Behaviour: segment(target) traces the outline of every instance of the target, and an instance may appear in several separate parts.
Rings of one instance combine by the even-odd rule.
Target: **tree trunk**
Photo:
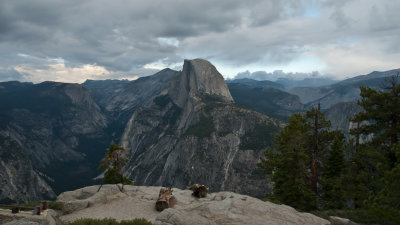
[[[360,129],[359,131],[360,127],[360,123],[358,120],[357,125],[357,129],[356,140],[355,147],[355,151],[358,152],[360,140]]]
[[[320,104],[318,104],[318,107],[315,113],[314,118],[314,127],[313,138],[314,144],[311,156],[311,187],[312,191],[316,194],[318,194],[318,185],[317,187],[318,180],[318,171],[317,164],[319,148],[318,143],[318,138],[319,118],[320,108]]]
[[[168,188],[161,188],[159,193],[159,197],[157,201],[155,206],[157,211],[162,211],[167,208],[172,207],[176,202],[175,198],[172,194],[172,191],[170,187]]]

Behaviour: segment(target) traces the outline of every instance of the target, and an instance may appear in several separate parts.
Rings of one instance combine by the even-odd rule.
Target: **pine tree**
[[[355,115],[352,121],[362,125],[350,131],[354,135],[362,134],[372,136],[370,142],[363,144],[361,151],[357,149],[355,154],[363,159],[354,159],[354,161],[358,160],[358,169],[353,175],[353,182],[358,182],[361,180],[363,187],[369,190],[369,199],[372,199],[376,206],[385,206],[389,207],[400,208],[400,192],[398,188],[400,187],[400,155],[399,150],[400,124],[400,84],[398,81],[399,75],[390,77],[385,83],[382,90],[376,90],[369,87],[360,87],[361,92],[360,95],[362,97],[358,104],[363,107],[363,111]],[[361,174],[370,179],[361,179]]]
[[[320,176],[319,172],[323,156],[329,148],[332,142],[333,132],[329,130],[331,125],[330,121],[326,119],[324,115],[320,109],[320,103],[317,108],[312,108],[311,110],[307,111],[305,115],[307,119],[307,123],[309,138],[307,145],[308,153],[310,157],[311,162],[310,163],[310,182],[311,188],[316,195],[319,196]]]
[[[351,134],[356,134],[373,135],[372,144],[382,147],[382,150],[386,151],[392,162],[395,163],[397,159],[393,151],[391,152],[392,147],[399,142],[400,132],[400,84],[398,81],[399,75],[393,76],[384,83],[383,90],[378,90],[368,87],[360,87],[361,92],[360,95],[362,99],[358,101],[358,104],[363,107],[363,111],[355,115],[351,120],[353,122],[362,123],[360,127],[351,130]]]
[[[275,144],[279,152],[268,149],[264,151],[265,158],[261,158],[261,161],[258,165],[268,174],[272,174],[272,180],[274,183],[272,199],[278,202],[292,206],[298,209],[307,210],[315,209],[317,205],[316,202],[316,195],[311,189],[308,180],[308,167],[310,159],[306,151],[307,146],[306,125],[306,121],[305,117],[299,114],[294,114],[289,120],[287,126],[275,137]]]
[[[345,149],[345,139],[344,135],[340,132],[336,132],[334,136],[333,143],[326,156],[324,161],[324,165],[322,169],[322,186],[323,192],[322,196],[324,209],[341,209],[345,207],[345,190],[343,180],[346,169],[345,157],[344,153]]]
[[[320,110],[319,104],[318,108],[314,108],[308,111],[304,114],[295,114],[289,119],[288,123],[282,131],[276,135],[275,144],[276,151],[267,148],[264,152],[265,158],[260,158],[261,162],[258,165],[263,168],[265,173],[272,175],[272,181],[274,182],[272,198],[282,203],[290,205],[299,209],[308,210],[318,208],[321,197],[322,186],[320,169],[324,163],[325,156],[332,146],[338,149],[332,153],[332,157],[340,157],[334,154],[340,154],[342,148],[343,136],[340,131],[330,131],[330,121],[328,121]],[[336,186],[333,186],[332,182],[336,182],[340,175],[327,173],[328,185],[331,184],[333,190],[326,191],[328,198],[332,195],[339,195]],[[331,167],[338,166],[344,167],[343,163],[340,165],[336,165],[336,161],[341,159],[334,158]],[[335,136],[340,136],[340,133],[342,138],[333,145],[332,144]],[[342,197],[336,201],[345,202]],[[339,203],[334,204],[339,205]]]
[[[122,175],[122,167],[126,160],[122,155],[125,150],[123,147],[119,146],[113,142],[112,142],[107,150],[106,154],[100,163],[99,169],[106,170],[103,181],[104,184],[115,184],[119,183],[128,184],[132,184],[132,182],[127,178]]]

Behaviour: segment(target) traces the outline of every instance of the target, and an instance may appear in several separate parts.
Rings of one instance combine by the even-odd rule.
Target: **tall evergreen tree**
[[[315,209],[319,206],[318,201],[321,197],[321,175],[320,171],[324,161],[326,153],[330,150],[334,136],[340,136],[338,132],[330,131],[330,122],[326,119],[318,106],[318,108],[314,108],[308,111],[304,114],[294,114],[289,120],[287,126],[275,137],[275,146],[277,150],[265,149],[264,154],[265,158],[261,158],[259,165],[268,174],[272,174],[272,180],[274,183],[272,198],[281,202],[303,210]],[[341,150],[343,142],[337,141],[336,145],[337,151],[332,153],[332,157],[338,157],[334,154]],[[337,175],[332,173],[326,175],[331,184]],[[337,158],[333,158],[332,163],[331,167],[337,166],[336,163]],[[326,193],[334,194],[335,190],[330,190]]]
[[[316,195],[319,196],[320,176],[319,171],[321,167],[321,163],[323,156],[329,148],[332,142],[333,136],[333,132],[329,130],[331,125],[330,121],[326,119],[324,115],[320,109],[320,103],[317,108],[312,108],[311,110],[307,111],[305,115],[307,120],[307,124],[306,125],[308,129],[307,132],[308,136],[307,149],[310,159],[310,182],[311,188]]]
[[[363,187],[368,189],[370,194],[369,199],[373,199],[377,205],[400,208],[400,195],[398,187],[400,187],[400,170],[399,166],[400,162],[399,146],[400,130],[400,90],[399,75],[392,77],[385,82],[382,90],[376,90],[369,87],[360,87],[361,92],[360,95],[362,97],[358,104],[363,107],[363,111],[355,115],[352,121],[361,124],[356,128],[351,130],[352,135],[357,135],[362,134],[372,136],[372,139],[367,143],[363,144],[362,148],[356,150],[355,155],[363,155],[362,159],[353,159],[358,161],[358,170],[353,175],[353,182],[363,181]],[[363,173],[370,178],[362,180],[360,177]]]
[[[343,180],[346,169],[345,157],[344,153],[345,149],[345,139],[344,135],[340,132],[335,132],[333,142],[331,147],[327,153],[325,158],[324,163],[322,170],[322,189],[323,209],[340,209],[344,207],[346,202],[345,195],[345,190]]]
[[[315,209],[317,206],[317,199],[315,194],[310,187],[308,178],[309,174],[308,172],[310,159],[307,153],[307,122],[305,117],[299,114],[294,114],[289,120],[287,125],[275,138],[275,145],[279,152],[267,148],[264,152],[265,158],[261,158],[261,161],[258,165],[268,174],[272,174],[272,180],[274,183],[272,198],[272,200],[285,204],[290,205],[298,209],[307,210]]]
[[[384,83],[383,90],[378,90],[368,87],[360,87],[361,93],[360,91],[361,100],[358,101],[358,104],[363,107],[363,111],[357,114],[352,118],[351,122],[362,123],[359,127],[351,130],[351,134],[356,134],[373,135],[372,144],[382,147],[389,155],[393,163],[397,160],[395,154],[391,151],[393,146],[399,142],[400,132],[400,90],[399,75],[393,76]]]

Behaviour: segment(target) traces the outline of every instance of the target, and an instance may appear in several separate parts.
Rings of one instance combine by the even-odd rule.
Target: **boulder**
[[[65,202],[62,210],[64,214],[68,214],[76,211],[81,210],[88,207],[89,205],[89,201],[85,200],[78,200],[74,201],[71,201]]]
[[[91,186],[75,190],[62,193],[57,197],[57,201],[64,202],[63,213],[68,214],[73,212],[79,210],[98,204],[103,204],[114,199],[126,196],[126,194],[122,193],[119,188],[115,185],[103,185],[101,187],[97,185],[95,186]]]
[[[294,225],[298,224],[319,225],[326,225],[331,223],[327,220],[320,218],[308,213],[302,213],[297,211],[293,208],[285,205],[279,205],[269,202],[265,202],[255,198],[230,192],[211,193],[207,197],[199,199],[198,201],[186,202],[177,196],[178,204],[172,209],[166,209],[157,216],[156,221],[163,225],[172,224],[176,225],[193,224],[263,224],[267,225],[280,224]]]
[[[192,191],[172,188],[176,202],[173,208],[166,208],[162,212],[158,212],[154,206],[154,204],[160,196],[160,187],[128,185],[124,187],[124,193],[118,194],[108,188],[101,189],[95,195],[104,194],[109,201],[102,204],[87,205],[89,206],[59,217],[63,222],[72,221],[81,218],[114,218],[117,220],[131,220],[137,218],[144,218],[158,225],[206,224],[267,224],[275,224],[298,225],[302,224],[313,225],[326,225],[331,223],[327,220],[323,219],[311,214],[299,212],[293,208],[285,205],[280,205],[265,201],[245,195],[242,195],[231,192],[226,192],[208,193],[204,198],[198,198],[192,195]],[[87,203],[94,195],[87,198],[88,199],[72,200],[68,202],[82,201]],[[83,188],[82,193],[89,191]],[[76,195],[76,197],[82,197],[82,195]],[[91,186],[86,189],[93,189]]]

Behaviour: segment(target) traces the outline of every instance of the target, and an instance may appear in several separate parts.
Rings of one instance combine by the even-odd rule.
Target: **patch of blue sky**
[[[305,10],[304,14],[306,17],[313,18],[319,18],[321,15],[321,10],[317,3],[317,1],[309,0],[310,1],[304,0],[302,0],[302,4],[303,4]]]
[[[180,43],[179,40],[175,39],[177,38],[172,38],[158,37],[157,39],[161,45],[162,44],[163,44],[171,46],[178,47]]]

